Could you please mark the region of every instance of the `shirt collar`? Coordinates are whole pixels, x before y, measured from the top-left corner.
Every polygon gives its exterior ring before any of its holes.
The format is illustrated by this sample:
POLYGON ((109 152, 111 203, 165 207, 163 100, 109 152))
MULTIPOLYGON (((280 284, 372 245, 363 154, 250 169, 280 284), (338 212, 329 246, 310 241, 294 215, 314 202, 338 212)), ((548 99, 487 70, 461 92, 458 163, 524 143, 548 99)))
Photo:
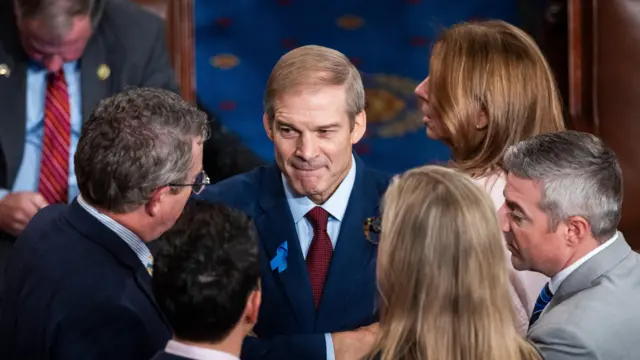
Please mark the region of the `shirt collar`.
MULTIPOLYGON (((356 168, 356 164, 354 156, 352 154, 351 163, 351 168, 336 190, 326 202, 320 206, 324 209, 334 218, 339 221, 342 221, 348 204, 349 198, 355 182, 356 168)), ((296 195, 283 174, 281 174, 281 177, 286 197, 295 223, 299 221, 313 208, 317 205, 307 197, 296 195)))
POLYGON ((97 209, 90 205, 83 199, 82 194, 77 197, 78 203, 91 215, 121 238, 134 252, 144 266, 148 268, 152 263, 152 257, 149 249, 145 243, 133 232, 116 221, 104 214, 100 213, 97 209))
POLYGON ((573 272, 583 264, 590 259, 608 247, 618 239, 618 232, 616 232, 613 237, 612 237, 604 243, 593 250, 566 268, 562 270, 552 278, 549 283, 549 287, 552 294, 555 294, 558 289, 563 281, 573 272))
POLYGON ((169 340, 165 348, 165 352, 175 355, 197 360, 238 360, 239 358, 228 353, 213 349, 201 347, 193 345, 188 345, 175 340, 169 340))

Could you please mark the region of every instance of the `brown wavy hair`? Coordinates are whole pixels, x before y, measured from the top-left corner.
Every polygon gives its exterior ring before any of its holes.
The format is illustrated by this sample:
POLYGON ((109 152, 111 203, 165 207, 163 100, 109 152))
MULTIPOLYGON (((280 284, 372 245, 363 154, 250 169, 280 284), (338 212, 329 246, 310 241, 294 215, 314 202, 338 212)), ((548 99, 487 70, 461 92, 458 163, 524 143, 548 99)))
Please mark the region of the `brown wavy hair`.
POLYGON ((541 133, 560 131, 565 129, 561 102, 554 77, 545 58, 532 38, 523 31, 503 21, 493 20, 457 24, 442 33, 433 47, 430 64, 429 81, 430 100, 434 114, 440 118, 452 149, 454 166, 476 177, 500 167, 505 151, 509 146, 541 133), (478 115, 482 112, 487 118, 487 126, 481 132, 476 128, 478 115))

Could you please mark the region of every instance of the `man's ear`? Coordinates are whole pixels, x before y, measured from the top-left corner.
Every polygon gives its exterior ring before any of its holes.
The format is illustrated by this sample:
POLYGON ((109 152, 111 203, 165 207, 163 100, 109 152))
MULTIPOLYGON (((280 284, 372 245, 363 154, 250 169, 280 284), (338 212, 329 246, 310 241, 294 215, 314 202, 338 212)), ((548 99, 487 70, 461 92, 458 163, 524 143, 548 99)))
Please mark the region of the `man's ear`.
POLYGON ((158 188, 152 193, 150 198, 145 205, 145 210, 147 214, 153 217, 158 215, 160 211, 161 202, 165 196, 168 196, 171 190, 170 186, 163 186, 158 188))
POLYGON ((269 138, 269 139, 273 141, 273 135, 272 124, 267 114, 268 113, 263 113, 263 125, 266 133, 269 138))
POLYGON ((354 144, 358 143, 364 135, 366 131, 367 120, 366 117, 366 112, 363 110, 355 116, 354 122, 353 129, 351 133, 351 143, 354 144))
POLYGON ((261 289, 259 288, 253 291, 250 295, 247 302, 244 313, 244 316, 248 324, 255 325, 257 322, 261 304, 261 289))
POLYGON ((591 228, 589 223, 584 217, 580 216, 570 216, 565 222, 566 228, 566 240, 568 244, 572 247, 577 246, 582 243, 583 239, 592 235, 591 228))

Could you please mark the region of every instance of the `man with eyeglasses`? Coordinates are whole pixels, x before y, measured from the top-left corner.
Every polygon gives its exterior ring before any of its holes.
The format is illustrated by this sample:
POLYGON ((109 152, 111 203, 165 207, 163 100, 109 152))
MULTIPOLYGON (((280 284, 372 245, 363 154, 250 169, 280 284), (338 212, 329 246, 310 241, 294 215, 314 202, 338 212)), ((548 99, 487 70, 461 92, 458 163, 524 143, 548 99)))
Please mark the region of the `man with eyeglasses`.
POLYGON ((7 264, 5 296, 0 312, 0 353, 4 359, 148 359, 165 346, 171 335, 171 329, 156 303, 151 290, 151 281, 153 260, 146 243, 151 242, 173 226, 193 192, 200 192, 208 180, 202 169, 202 146, 209 133, 207 116, 173 93, 158 89, 140 88, 129 90, 103 101, 84 124, 75 156, 75 166, 80 194, 70 205, 50 205, 39 212, 18 239, 7 264))

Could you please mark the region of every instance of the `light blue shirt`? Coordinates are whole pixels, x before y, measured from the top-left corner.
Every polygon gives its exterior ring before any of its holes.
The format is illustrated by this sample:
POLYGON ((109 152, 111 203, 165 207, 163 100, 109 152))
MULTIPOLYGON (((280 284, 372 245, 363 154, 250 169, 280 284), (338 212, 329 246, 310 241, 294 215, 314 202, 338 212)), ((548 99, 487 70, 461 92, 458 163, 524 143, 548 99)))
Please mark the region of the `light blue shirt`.
POLYGON ((84 200, 80 194, 77 198, 78 203, 91 215, 121 238, 133 251, 140 260, 145 268, 152 266, 152 257, 149 249, 145 243, 133 232, 109 217, 101 213, 96 209, 84 201, 84 200))
MULTIPOLYGON (((26 114, 25 144, 21 164, 11 190, 15 192, 22 191, 38 192, 39 177, 43 138, 44 134, 44 113, 47 82, 47 70, 37 64, 32 64, 27 71, 26 114)), ((71 131, 69 160, 68 191, 68 201, 71 202, 79 193, 74 167, 74 157, 82 125, 80 77, 80 70, 75 61, 63 65, 69 95, 71 118, 71 131)), ((0 200, 10 191, 5 189, 0 189, 0 200)))
MULTIPOLYGON (((325 203, 320 206, 330 214, 327 227, 327 231, 334 249, 337 241, 341 225, 348 203, 350 195, 354 185, 356 172, 356 165, 355 160, 352 156, 350 169, 346 176, 334 193, 325 203)), ((312 225, 304 216, 317 205, 311 201, 308 197, 295 195, 287 182, 283 174, 282 179, 285 194, 291 211, 303 256, 306 260, 307 253, 313 238, 313 229, 312 225)), ((326 360, 335 360, 335 354, 331 334, 325 334, 326 346, 326 360)))

